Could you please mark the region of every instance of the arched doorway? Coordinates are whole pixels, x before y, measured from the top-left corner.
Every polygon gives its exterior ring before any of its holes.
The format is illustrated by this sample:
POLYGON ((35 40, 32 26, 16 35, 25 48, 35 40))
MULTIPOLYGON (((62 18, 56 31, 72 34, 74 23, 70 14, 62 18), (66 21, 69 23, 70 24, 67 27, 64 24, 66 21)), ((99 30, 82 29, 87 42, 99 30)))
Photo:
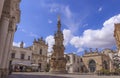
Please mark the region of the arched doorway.
POLYGON ((103 68, 107 70, 108 69, 108 65, 107 61, 104 60, 103 63, 103 68))
POLYGON ((96 62, 94 60, 90 60, 88 66, 89 68, 89 72, 95 72, 96 70, 96 62))
POLYGON ((38 71, 41 72, 41 63, 39 63, 38 66, 38 71))

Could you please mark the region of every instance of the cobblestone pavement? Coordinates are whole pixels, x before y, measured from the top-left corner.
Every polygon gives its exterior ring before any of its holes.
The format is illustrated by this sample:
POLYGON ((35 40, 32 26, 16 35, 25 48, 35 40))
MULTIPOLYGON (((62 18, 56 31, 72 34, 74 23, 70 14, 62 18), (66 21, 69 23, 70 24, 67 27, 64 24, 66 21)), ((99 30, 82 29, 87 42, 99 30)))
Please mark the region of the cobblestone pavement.
POLYGON ((34 73, 13 73, 11 76, 10 74, 8 78, 120 78, 120 76, 103 76, 91 75, 87 75, 73 74, 54 74, 46 73, 42 73, 38 72, 36 73, 32 72, 34 73))

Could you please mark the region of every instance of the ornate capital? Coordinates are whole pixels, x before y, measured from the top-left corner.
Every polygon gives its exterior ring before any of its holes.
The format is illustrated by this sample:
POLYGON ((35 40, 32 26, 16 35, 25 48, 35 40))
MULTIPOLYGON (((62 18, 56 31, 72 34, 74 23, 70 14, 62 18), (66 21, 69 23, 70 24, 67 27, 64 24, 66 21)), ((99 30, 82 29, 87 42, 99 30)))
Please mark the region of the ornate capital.
POLYGON ((20 21, 20 7, 19 9, 20 1, 22 0, 11 0, 11 15, 13 18, 14 16, 18 24, 20 21))

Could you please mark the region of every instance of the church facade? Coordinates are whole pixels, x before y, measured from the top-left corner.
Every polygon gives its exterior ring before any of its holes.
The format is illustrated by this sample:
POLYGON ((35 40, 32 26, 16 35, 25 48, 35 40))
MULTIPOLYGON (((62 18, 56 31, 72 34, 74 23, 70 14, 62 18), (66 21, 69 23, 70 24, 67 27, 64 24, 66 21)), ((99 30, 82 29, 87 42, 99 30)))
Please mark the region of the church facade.
POLYGON ((107 49, 102 50, 104 51, 98 52, 97 50, 93 51, 91 50, 87 52, 86 50, 85 53, 82 58, 82 60, 84 64, 81 68, 81 72, 85 72, 96 73, 103 69, 108 70, 111 72, 115 71, 114 70, 113 61, 113 56, 112 58, 111 54, 114 55, 112 54, 117 53, 112 51, 113 50, 107 49))

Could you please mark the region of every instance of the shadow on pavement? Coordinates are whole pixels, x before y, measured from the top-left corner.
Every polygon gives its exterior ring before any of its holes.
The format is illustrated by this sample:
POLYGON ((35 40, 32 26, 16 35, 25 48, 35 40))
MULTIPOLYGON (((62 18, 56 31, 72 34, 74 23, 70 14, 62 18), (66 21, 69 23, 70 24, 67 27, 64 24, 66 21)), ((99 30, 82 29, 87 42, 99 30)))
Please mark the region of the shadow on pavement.
POLYGON ((10 75, 6 78, 69 78, 71 77, 58 76, 45 75, 24 75, 20 74, 22 75, 18 74, 20 75, 16 74, 12 74, 14 75, 10 75))

